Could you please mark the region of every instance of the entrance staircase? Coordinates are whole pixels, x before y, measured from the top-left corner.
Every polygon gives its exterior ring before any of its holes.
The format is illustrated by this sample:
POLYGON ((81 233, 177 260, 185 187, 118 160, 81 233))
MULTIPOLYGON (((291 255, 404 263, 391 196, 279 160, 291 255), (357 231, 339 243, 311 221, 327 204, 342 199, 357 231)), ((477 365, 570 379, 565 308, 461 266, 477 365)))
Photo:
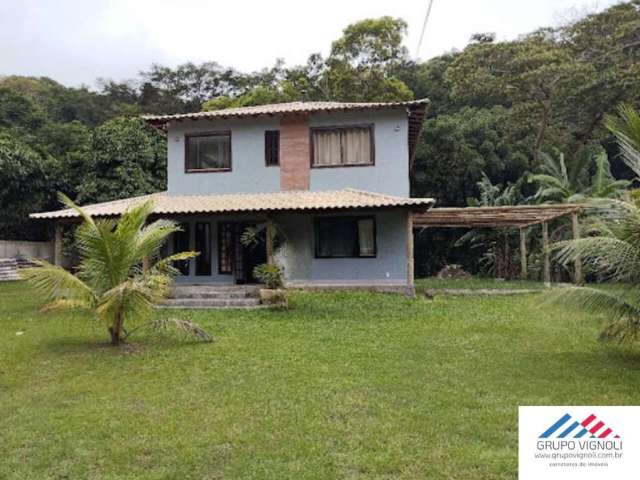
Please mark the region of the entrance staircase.
POLYGON ((259 290, 260 287, 256 285, 237 285, 227 286, 205 285, 177 285, 173 287, 170 297, 160 306, 164 308, 194 308, 198 309, 215 308, 232 308, 241 309, 258 308, 260 305, 259 290))
POLYGON ((18 273, 18 266, 17 262, 15 258, 0 258, 0 281, 11 281, 20 280, 20 277, 18 273))

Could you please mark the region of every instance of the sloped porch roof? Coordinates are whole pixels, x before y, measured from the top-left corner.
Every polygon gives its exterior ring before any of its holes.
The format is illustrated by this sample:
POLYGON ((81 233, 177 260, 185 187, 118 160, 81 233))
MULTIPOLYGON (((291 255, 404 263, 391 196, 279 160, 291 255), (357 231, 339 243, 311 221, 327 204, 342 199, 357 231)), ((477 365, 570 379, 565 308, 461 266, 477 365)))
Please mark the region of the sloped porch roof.
MULTIPOLYGON (((409 208, 418 212, 425 212, 436 202, 430 198, 406 198, 352 189, 345 189, 334 191, 295 191, 264 193, 207 195, 201 196, 171 196, 164 192, 83 206, 84 210, 92 216, 101 217, 119 216, 129 208, 142 202, 151 201, 155 204, 153 214, 162 215, 201 214, 221 214, 255 212, 269 213, 276 212, 332 211, 360 209, 409 208)), ((31 219, 79 219, 78 213, 72 209, 60 210, 30 214, 31 219)))

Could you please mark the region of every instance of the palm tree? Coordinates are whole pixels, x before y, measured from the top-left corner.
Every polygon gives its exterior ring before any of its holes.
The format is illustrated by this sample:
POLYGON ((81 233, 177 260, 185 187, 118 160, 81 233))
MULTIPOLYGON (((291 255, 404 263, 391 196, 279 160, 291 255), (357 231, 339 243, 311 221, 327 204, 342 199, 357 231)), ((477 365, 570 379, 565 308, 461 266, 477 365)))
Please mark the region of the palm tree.
POLYGON ((608 115, 605 120, 606 126, 616 137, 622 152, 622 159, 638 178, 640 178, 640 113, 632 107, 623 103, 618 108, 618 116, 608 115))
POLYGON ((206 340, 210 339, 209 335, 196 325, 184 320, 172 319, 149 321, 156 304, 166 297, 170 288, 172 277, 178 273, 171 262, 193 258, 197 253, 184 251, 159 260, 159 251, 169 235, 180 230, 176 223, 166 220, 160 220, 147 224, 147 220, 153 209, 152 202, 142 203, 125 212, 118 222, 111 220, 96 220, 61 193, 60 198, 62 202, 79 213, 84 222, 76 229, 75 241, 81 259, 76 275, 42 260, 35 260, 37 267, 26 269, 22 275, 51 302, 43 308, 80 308, 90 310, 94 317, 105 324, 109 333, 112 345, 119 345, 127 333, 124 325, 150 325, 163 328, 172 325, 206 340), (147 258, 156 262, 148 268, 142 267, 147 258))
POLYGON ((529 176, 529 180, 540 185, 539 189, 534 198, 539 201, 544 202, 550 201, 555 202, 572 203, 581 202, 588 198, 617 198, 629 186, 630 182, 626 180, 617 180, 611 175, 609 159, 604 151, 594 154, 584 154, 576 156, 569 169, 563 153, 558 152, 556 157, 541 151, 542 164, 540 173, 529 176), (588 174, 590 165, 593 161, 596 173, 589 179, 588 174))
MULTIPOLYGON (((560 242, 553 247, 558 251, 559 260, 567 264, 581 258, 585 270, 595 273, 602 279, 623 284, 627 287, 608 291, 595 288, 579 287, 558 290, 552 298, 564 302, 571 302, 590 311, 607 314, 608 323, 602 334, 602 338, 616 338, 620 340, 638 340, 640 333, 640 206, 637 201, 615 200, 596 200, 590 204, 600 215, 591 218, 587 232, 588 236, 575 240, 560 242)), ((619 108, 619 118, 607 117, 607 126, 617 138, 621 148, 623 161, 640 177, 640 114, 629 107, 623 106, 619 108)))

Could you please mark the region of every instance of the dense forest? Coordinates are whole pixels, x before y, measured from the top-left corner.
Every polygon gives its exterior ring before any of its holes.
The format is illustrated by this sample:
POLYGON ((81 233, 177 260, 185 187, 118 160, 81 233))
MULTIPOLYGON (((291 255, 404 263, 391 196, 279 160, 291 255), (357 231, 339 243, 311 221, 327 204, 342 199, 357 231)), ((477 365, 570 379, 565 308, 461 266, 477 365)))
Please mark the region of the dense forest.
MULTIPOLYGON (((95 87, 68 88, 49 78, 10 76, 0 78, 0 239, 38 239, 46 236, 43 225, 27 220, 28 212, 57 208, 56 192, 61 191, 83 204, 163 190, 165 183, 165 139, 138 119, 140 113, 176 113, 297 100, 386 101, 429 97, 431 104, 412 174, 412 195, 436 197, 439 206, 463 206, 472 203, 568 201, 578 195, 596 192, 595 179, 607 181, 613 189, 629 186, 616 180, 632 177, 619 160, 616 144, 603 122, 621 104, 640 106, 640 0, 633 0, 555 28, 542 28, 512 41, 497 41, 493 33, 474 34, 466 48, 421 63, 411 59, 403 42, 407 26, 403 20, 386 17, 364 20, 345 27, 342 36, 332 43, 329 55, 312 54, 305 65, 288 67, 282 62, 258 72, 246 73, 211 62, 200 64, 187 63, 174 68, 155 64, 130 81, 99 80, 95 87), (565 191, 552 184, 555 180, 565 184, 565 191)), ((452 242, 460 232, 440 232, 418 237, 418 249, 429 249, 429 261, 418 261, 418 273, 431 273, 441 259, 456 254, 452 242)))

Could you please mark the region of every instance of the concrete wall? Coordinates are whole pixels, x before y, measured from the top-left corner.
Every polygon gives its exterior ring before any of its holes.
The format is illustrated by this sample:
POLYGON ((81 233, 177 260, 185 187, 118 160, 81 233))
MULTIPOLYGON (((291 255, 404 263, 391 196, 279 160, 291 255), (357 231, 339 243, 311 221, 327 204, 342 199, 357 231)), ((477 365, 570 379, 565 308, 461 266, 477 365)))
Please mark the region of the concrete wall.
POLYGON ((42 259, 49 261, 53 261, 53 246, 51 242, 12 241, 8 241, 0 240, 0 258, 28 257, 42 259))
MULTIPOLYGON (((266 118, 176 122, 168 127, 168 191, 170 195, 200 195, 204 194, 273 192, 281 190, 281 167, 266 167, 264 155, 264 130, 280 129, 280 118, 266 118), (185 173, 184 156, 185 152, 184 133, 210 132, 230 129, 232 146, 232 170, 228 172, 185 173)), ((322 168, 312 168, 307 172, 298 172, 303 176, 309 175, 309 179, 301 182, 285 181, 283 185, 285 189, 307 187, 315 191, 353 188, 401 196, 409 196, 408 146, 408 124, 406 112, 402 109, 397 110, 360 113, 353 112, 326 114, 314 114, 309 117, 309 126, 330 126, 356 124, 374 124, 375 165, 369 166, 322 168)), ((296 169, 310 168, 310 157, 307 162, 296 162, 296 169)), ((287 150, 281 137, 281 164, 285 161, 282 156, 287 150)))

